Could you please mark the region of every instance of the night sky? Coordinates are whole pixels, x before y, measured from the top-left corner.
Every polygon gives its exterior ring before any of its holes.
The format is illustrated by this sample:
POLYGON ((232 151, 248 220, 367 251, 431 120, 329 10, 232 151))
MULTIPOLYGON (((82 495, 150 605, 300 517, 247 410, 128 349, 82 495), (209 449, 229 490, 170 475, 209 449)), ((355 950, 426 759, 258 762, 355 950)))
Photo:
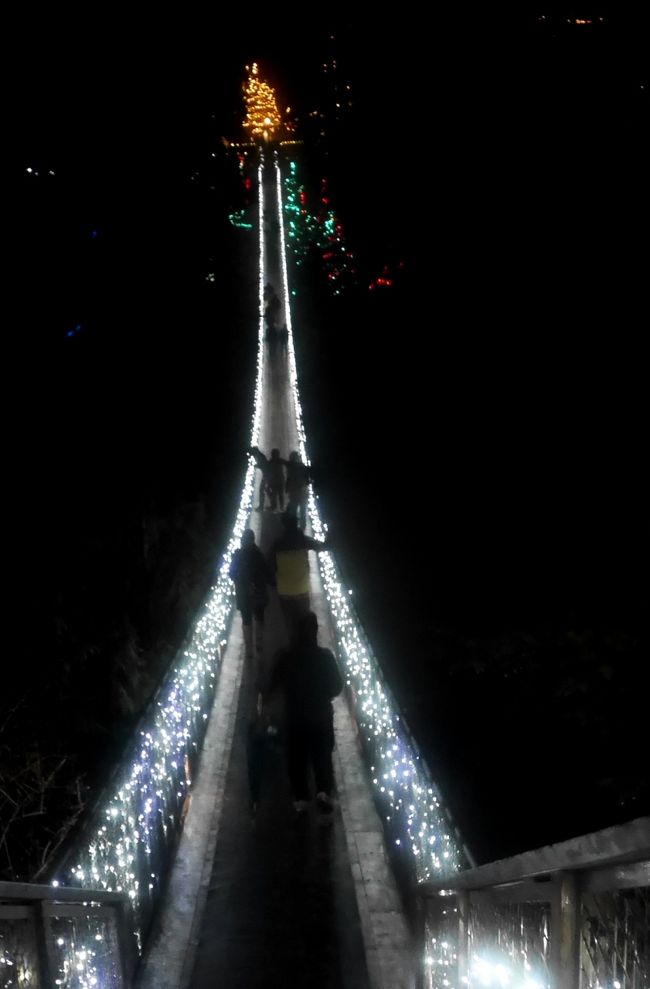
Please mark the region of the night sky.
POLYGON ((253 386, 255 287, 245 235, 228 224, 228 212, 243 205, 236 171, 220 140, 238 137, 244 65, 256 59, 300 117, 332 98, 321 64, 334 53, 354 106, 303 152, 305 175, 315 190, 324 174, 357 264, 357 283, 339 299, 329 293, 312 258, 296 301, 295 325, 309 448, 339 559, 380 660, 469 844, 485 860, 648 813, 648 787, 642 766, 647 572, 643 338, 647 334, 648 122, 647 25, 623 16, 580 29, 549 8, 509 23, 435 16, 425 37, 416 20, 327 25, 296 21, 281 32, 274 20, 229 34, 215 19, 81 25, 60 19, 14 27, 7 188, 11 316, 5 324, 10 605, 11 656, 51 684, 57 677, 49 663, 63 599, 92 636, 93 602, 103 596, 117 614, 141 513, 202 501, 210 518, 215 562, 229 530, 244 469, 253 386), (368 293, 367 285, 387 265, 399 273, 392 287, 368 293))

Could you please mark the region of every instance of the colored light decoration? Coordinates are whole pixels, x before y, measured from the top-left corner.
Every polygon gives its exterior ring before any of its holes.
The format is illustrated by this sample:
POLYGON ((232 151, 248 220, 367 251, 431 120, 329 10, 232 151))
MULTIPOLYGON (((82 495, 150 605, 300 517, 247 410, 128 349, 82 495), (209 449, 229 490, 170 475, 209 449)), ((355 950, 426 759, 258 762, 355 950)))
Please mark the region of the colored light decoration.
POLYGON ((307 194, 303 185, 299 182, 296 162, 292 160, 289 164, 289 170, 284 182, 285 188, 284 208, 286 220, 286 234, 291 251, 297 266, 301 266, 317 239, 317 219, 307 210, 307 194))
POLYGON ((370 291, 374 290, 375 288, 388 287, 392 287, 393 283, 393 280, 390 274, 388 265, 383 265, 382 274, 371 282, 368 287, 370 291))
MULTIPOLYGON (((317 214, 312 214, 307 208, 308 196, 298 177, 297 162, 291 161, 284 182, 285 195, 284 204, 288 242, 297 267, 301 266, 312 249, 320 251, 324 276, 333 293, 338 296, 351 282, 355 274, 353 253, 346 248, 343 226, 331 209, 320 209, 317 214)), ((329 207, 330 197, 325 194, 327 181, 323 178, 319 200, 320 207, 329 207)))
POLYGON ((242 209, 229 214, 229 220, 232 225, 238 228, 250 230, 252 229, 252 223, 248 222, 246 218, 246 209, 242 209))
POLYGON ((243 86, 246 115, 243 126, 251 140, 256 143, 262 142, 270 142, 279 136, 281 124, 281 116, 278 108, 274 89, 261 79, 257 63, 253 63, 251 67, 246 67, 248 74, 247 82, 243 86))

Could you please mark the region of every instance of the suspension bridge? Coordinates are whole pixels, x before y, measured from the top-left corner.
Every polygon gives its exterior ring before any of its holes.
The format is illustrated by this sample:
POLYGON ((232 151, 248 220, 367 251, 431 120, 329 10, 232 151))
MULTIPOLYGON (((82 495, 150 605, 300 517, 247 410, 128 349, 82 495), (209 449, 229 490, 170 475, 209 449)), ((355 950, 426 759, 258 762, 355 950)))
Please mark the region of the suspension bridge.
MULTIPOLYGON (((312 556, 310 597, 319 622, 319 640, 337 655, 346 689, 334 702, 336 809, 332 822, 323 828, 313 811, 297 818, 287 785, 281 744, 267 744, 255 813, 251 808, 249 749, 251 716, 256 704, 255 680, 245 649, 228 570, 245 528, 252 527, 264 552, 279 535, 280 515, 254 511, 255 463, 249 460, 239 506, 214 586, 182 651, 144 715, 126 755, 49 885, 0 883, 0 986, 81 989, 190 989, 311 986, 332 989, 459 989, 463 986, 643 988, 650 986, 650 822, 646 819, 476 868, 377 662, 331 551, 312 556)), ((289 155, 271 145, 255 153, 256 235, 259 296, 257 372, 250 445, 296 451, 309 463, 296 364, 291 307, 291 278, 285 234, 285 179, 290 167, 289 155), (286 346, 267 340, 264 317, 266 284, 277 292, 286 329, 286 346)), ((287 637, 276 597, 267 609, 261 660, 267 669, 287 637)), ((308 529, 319 540, 328 535, 315 490, 309 488, 308 529)))

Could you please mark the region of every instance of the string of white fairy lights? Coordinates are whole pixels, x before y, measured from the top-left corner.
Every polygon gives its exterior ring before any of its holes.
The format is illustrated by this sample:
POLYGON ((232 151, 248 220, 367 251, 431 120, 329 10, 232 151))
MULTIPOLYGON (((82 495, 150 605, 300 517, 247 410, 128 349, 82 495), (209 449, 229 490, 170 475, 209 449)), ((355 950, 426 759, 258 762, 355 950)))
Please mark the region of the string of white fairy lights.
MULTIPOLYGON (((141 928, 162 883, 166 862, 165 850, 179 826, 191 785, 191 770, 215 691, 233 605, 232 583, 227 574, 253 504, 255 465, 250 459, 233 530, 219 568, 217 580, 187 646, 165 682, 140 733, 135 753, 99 814, 99 824, 78 855, 67 879, 74 885, 126 892, 133 906, 137 944, 141 949, 141 928)), ((462 855, 442 806, 440 797, 403 726, 354 611, 332 555, 326 551, 319 555, 321 573, 336 630, 349 684, 354 693, 358 722, 371 751, 375 753, 372 778, 397 845, 403 842, 412 855, 418 879, 449 874, 462 866, 462 855)), ((291 318, 282 207, 281 171, 276 155, 275 167, 290 380, 301 456, 308 463, 305 434, 299 395, 291 318)), ((250 445, 258 443, 262 411, 265 261, 263 160, 258 166, 259 266, 259 308, 257 373, 250 445)), ((57 985, 83 989, 95 989, 100 984, 93 941, 83 945, 79 937, 64 945, 57 985)), ((319 514, 316 497, 310 485, 309 514, 315 537, 326 538, 327 528, 319 514)))
MULTIPOLYGON (((142 724, 134 751, 123 767, 114 790, 98 812, 93 833, 82 844, 65 879, 69 884, 97 889, 127 892, 133 908, 134 932, 139 952, 142 947, 142 930, 161 887, 167 863, 167 851, 183 817, 191 785, 191 768, 197 755, 215 693, 234 602, 232 582, 227 573, 253 507, 255 464, 250 457, 233 529, 218 570, 216 582, 195 625, 189 643, 167 677, 142 724)), ((79 930, 56 940, 59 953, 57 986, 93 989, 103 984, 101 959, 96 941, 103 939, 95 933, 85 944, 79 930)), ((258 444, 263 406, 264 300, 264 267, 265 263, 263 159, 258 165, 259 272, 257 373, 251 431, 251 445, 258 444)))
MULTIPOLYGON (((383 679, 381 672, 350 600, 351 591, 346 588, 332 554, 324 551, 318 554, 320 571, 337 636, 340 655, 345 668, 347 682, 353 692, 357 720, 371 758, 370 769, 374 786, 395 844, 411 855, 411 864, 418 881, 449 875, 465 866, 465 854, 442 803, 440 794, 414 745, 383 679)), ((280 164, 276 153, 275 165, 286 323, 288 331, 289 374, 301 457, 308 464, 306 437, 300 400, 292 329, 282 204, 282 182, 280 164)), ((317 499, 311 484, 308 505, 311 525, 316 539, 326 539, 327 527, 320 516, 317 499)))
MULTIPOLYGON (((443 805, 441 796, 400 715, 350 599, 352 592, 345 585, 331 553, 323 551, 318 556, 320 571, 336 632, 340 656, 344 664, 347 682, 352 691, 357 720, 365 742, 373 784, 393 841, 410 859, 410 864, 417 881, 424 881, 435 876, 445 878, 470 865, 469 856, 443 805)), ((470 982, 496 989, 548 989, 542 976, 533 974, 527 958, 492 959, 472 951, 470 982)), ((289 332, 288 348, 289 372, 300 452, 303 461, 309 465, 300 399, 291 320, 282 201, 282 180, 279 160, 276 153, 275 164, 286 324, 289 332)), ((457 967, 456 920, 449 916, 445 922, 446 936, 430 937, 424 960, 431 989, 454 989, 454 977, 457 967)), ((316 539, 326 539, 328 527, 320 517, 317 498, 311 484, 308 505, 311 525, 316 539)), ((452 897, 441 911, 442 916, 457 915, 452 897)))

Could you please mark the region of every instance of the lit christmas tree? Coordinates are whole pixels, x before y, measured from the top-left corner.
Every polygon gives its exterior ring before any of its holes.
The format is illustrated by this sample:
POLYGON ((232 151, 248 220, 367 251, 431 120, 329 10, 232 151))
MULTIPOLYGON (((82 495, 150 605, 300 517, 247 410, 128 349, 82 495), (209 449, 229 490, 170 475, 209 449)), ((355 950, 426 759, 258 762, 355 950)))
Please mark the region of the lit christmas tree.
POLYGON ((247 81, 243 86, 246 111, 246 116, 243 125, 252 141, 257 142, 262 140, 266 142, 276 139, 279 134, 281 122, 281 116, 278 108, 274 89, 260 79, 258 65, 254 62, 251 67, 246 67, 249 74, 247 81))

